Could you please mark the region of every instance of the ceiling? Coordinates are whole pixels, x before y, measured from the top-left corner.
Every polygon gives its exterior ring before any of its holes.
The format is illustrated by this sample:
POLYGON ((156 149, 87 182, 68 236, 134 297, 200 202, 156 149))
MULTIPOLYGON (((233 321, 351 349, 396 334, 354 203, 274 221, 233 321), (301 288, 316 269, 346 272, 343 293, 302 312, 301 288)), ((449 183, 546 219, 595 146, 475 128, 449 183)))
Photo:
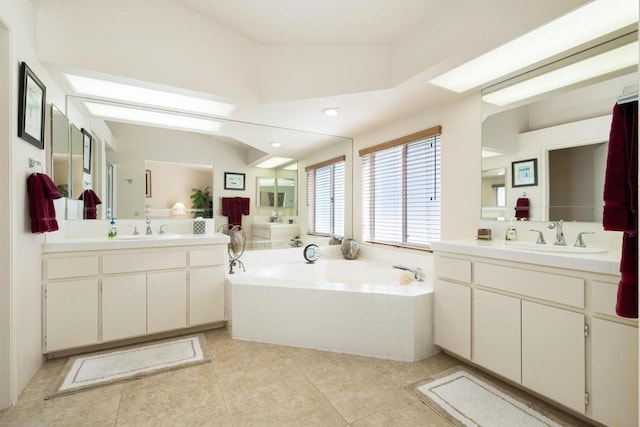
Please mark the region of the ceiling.
POLYGON ((448 104, 470 93, 457 94, 429 84, 431 78, 538 26, 586 2, 581 0, 424 0, 326 0, 322 2, 295 0, 154 0, 154 8, 148 8, 148 3, 125 0, 60 0, 54 1, 30 0, 36 9, 37 55, 65 91, 70 90, 59 74, 64 70, 208 97, 237 105, 229 119, 339 136, 354 137, 403 117, 448 104), (337 105, 342 111, 336 118, 321 115, 321 108, 337 105))

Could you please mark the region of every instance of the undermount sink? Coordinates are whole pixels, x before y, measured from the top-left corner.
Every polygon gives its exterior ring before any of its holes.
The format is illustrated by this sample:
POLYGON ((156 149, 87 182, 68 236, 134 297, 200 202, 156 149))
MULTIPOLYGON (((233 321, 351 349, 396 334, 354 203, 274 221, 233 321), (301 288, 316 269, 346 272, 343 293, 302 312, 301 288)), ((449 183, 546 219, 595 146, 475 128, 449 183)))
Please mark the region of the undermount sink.
POLYGON ((539 252, 556 253, 586 254, 606 253, 608 250, 603 248, 591 247, 562 246, 550 244, 537 244, 532 242, 506 241, 503 246, 511 249, 531 251, 539 252))
POLYGON ((121 240, 143 240, 162 239, 160 240, 167 239, 172 239, 179 238, 181 234, 169 233, 165 233, 163 234, 147 235, 143 234, 133 235, 117 235, 114 239, 121 240))

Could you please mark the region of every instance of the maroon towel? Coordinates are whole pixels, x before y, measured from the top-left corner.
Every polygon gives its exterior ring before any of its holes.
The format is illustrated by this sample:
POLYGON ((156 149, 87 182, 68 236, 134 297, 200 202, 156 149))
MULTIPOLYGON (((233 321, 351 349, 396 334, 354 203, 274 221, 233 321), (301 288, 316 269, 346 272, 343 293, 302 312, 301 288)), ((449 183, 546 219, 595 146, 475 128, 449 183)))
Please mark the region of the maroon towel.
POLYGON ((53 200, 63 197, 53 182, 46 174, 34 173, 29 176, 27 180, 27 189, 29 196, 29 209, 31 220, 31 233, 40 233, 54 231, 58 230, 58 224, 55 215, 55 209, 53 204, 53 200))
POLYGON ((529 209, 530 203, 528 198, 522 197, 517 199, 515 210, 515 215, 516 219, 521 220, 529 220, 529 209))
POLYGON ((623 231, 622 257, 620 266, 621 278, 619 283, 616 310, 619 316, 634 318, 638 318, 638 288, 637 205, 638 189, 637 185, 638 175, 637 165, 638 161, 637 153, 638 145, 638 101, 614 105, 613 116, 610 134, 603 197, 604 195, 603 225, 605 230, 623 231))
POLYGON ((228 223, 229 227, 236 225, 241 226, 242 224, 242 215, 249 215, 250 203, 250 198, 236 197, 222 197, 222 215, 227 216, 228 218, 228 223))
POLYGON ((84 210, 83 208, 84 215, 84 219, 97 219, 97 205, 101 204, 102 202, 93 190, 89 189, 82 192, 78 200, 84 200, 84 210))

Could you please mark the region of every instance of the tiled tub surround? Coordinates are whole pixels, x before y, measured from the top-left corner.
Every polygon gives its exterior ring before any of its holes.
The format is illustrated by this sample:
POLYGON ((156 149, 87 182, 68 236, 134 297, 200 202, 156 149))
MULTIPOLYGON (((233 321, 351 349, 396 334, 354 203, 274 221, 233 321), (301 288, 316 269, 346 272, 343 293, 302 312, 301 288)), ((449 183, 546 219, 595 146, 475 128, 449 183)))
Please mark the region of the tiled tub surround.
POLYGON ((268 251, 272 258, 275 252, 279 259, 258 263, 257 251, 249 253, 254 259, 242 260, 249 266, 247 272, 230 276, 231 298, 231 326, 233 337, 237 339, 318 349, 328 351, 404 361, 417 361, 436 352, 433 342, 432 311, 433 299, 431 277, 431 257, 427 254, 413 255, 364 247, 359 260, 344 260, 339 254, 339 246, 322 247, 325 256, 314 265, 305 263, 301 249, 268 251), (399 279, 403 271, 392 268, 394 258, 396 262, 413 268, 419 266, 427 272, 427 280, 400 286, 399 279), (377 259, 387 259, 384 263, 377 259))

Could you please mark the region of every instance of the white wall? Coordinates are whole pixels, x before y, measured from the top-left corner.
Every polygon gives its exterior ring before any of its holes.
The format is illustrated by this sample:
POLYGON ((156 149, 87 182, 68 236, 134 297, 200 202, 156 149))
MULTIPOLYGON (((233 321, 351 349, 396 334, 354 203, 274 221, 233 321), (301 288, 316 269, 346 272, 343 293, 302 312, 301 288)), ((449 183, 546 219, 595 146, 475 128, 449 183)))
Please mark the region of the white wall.
MULTIPOLYGON (((472 94, 452 105, 419 113, 409 117, 381 126, 375 130, 354 138, 353 187, 353 212, 362 212, 361 175, 361 167, 358 151, 363 148, 378 144, 438 125, 442 126, 441 172, 442 176, 442 224, 441 239, 474 238, 480 219, 480 203, 481 173, 480 148, 481 120, 479 94, 472 94)), ((358 241, 362 239, 362 218, 356 213, 353 217, 354 227, 354 235, 358 241)))
MULTIPOLYGON (((3 141, 1 154, 3 175, 0 185, 0 195, 9 201, 0 210, 0 223, 2 227, 3 243, 0 249, 0 257, 3 261, 1 282, 2 312, 6 313, 6 297, 9 293, 9 329, 6 325, 6 318, 0 322, 0 346, 4 351, 0 352, 0 409, 17 400, 20 392, 43 363, 41 347, 41 245, 44 237, 40 234, 31 234, 26 185, 26 179, 30 172, 28 165, 29 157, 39 161, 46 167, 45 152, 17 137, 17 124, 19 67, 20 61, 25 61, 47 88, 47 104, 64 105, 64 96, 35 55, 35 14, 30 1, 0 2, 0 20, 10 31, 0 34, 0 97, 3 101, 0 107, 0 134, 3 141), (10 353, 10 361, 7 365, 7 348, 10 353), (29 256, 13 256, 13 254, 29 254, 29 256)), ((49 143, 50 136, 47 131, 44 143, 49 143)), ((47 121, 51 105, 47 105, 47 121)))

